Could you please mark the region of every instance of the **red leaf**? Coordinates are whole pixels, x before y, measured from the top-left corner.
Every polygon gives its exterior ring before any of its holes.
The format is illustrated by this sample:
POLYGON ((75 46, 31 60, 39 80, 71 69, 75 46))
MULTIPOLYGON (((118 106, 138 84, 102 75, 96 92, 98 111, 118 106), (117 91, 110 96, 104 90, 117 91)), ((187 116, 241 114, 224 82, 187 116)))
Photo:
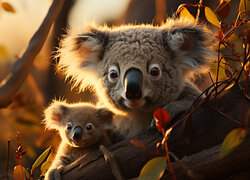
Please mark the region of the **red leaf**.
POLYGON ((170 122, 171 118, 168 112, 168 111, 165 110, 161 108, 159 108, 155 110, 153 114, 154 117, 156 122, 156 126, 159 131, 164 135, 164 128, 166 124, 170 122))
POLYGON ((231 0, 220 0, 218 4, 217 5, 216 9, 213 11, 220 16, 220 17, 225 18, 228 16, 229 12, 229 4, 231 0))
POLYGON ((218 35, 220 42, 223 38, 223 32, 222 34, 221 30, 218 31, 218 35))

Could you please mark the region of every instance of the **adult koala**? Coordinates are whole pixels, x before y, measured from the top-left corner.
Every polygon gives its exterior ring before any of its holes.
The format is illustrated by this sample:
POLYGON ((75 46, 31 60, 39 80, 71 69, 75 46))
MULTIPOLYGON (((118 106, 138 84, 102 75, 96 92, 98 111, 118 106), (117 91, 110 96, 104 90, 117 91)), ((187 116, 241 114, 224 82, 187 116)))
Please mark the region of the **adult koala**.
POLYGON ((184 111, 188 109, 195 99, 200 95, 200 91, 191 83, 188 81, 187 76, 195 72, 201 72, 207 69, 213 55, 211 48, 213 37, 211 33, 202 26, 184 19, 169 19, 162 25, 156 27, 152 25, 129 25, 109 28, 107 27, 93 27, 89 28, 83 32, 69 32, 67 36, 62 40, 58 55, 60 58, 58 65, 59 69, 64 70, 66 77, 71 77, 75 81, 75 85, 79 85, 81 89, 90 86, 94 88, 101 102, 116 109, 127 113, 128 118, 115 118, 116 130, 126 138, 145 132, 149 128, 154 110, 160 107, 165 108, 170 114, 172 118, 184 111))

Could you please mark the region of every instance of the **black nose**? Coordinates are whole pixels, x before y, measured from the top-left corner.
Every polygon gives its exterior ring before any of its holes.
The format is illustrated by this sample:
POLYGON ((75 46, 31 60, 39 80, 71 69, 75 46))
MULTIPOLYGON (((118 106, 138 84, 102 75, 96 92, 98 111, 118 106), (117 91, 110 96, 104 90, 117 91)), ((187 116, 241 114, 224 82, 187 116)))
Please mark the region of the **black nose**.
POLYGON ((76 127, 75 127, 73 136, 73 140, 77 140, 81 139, 82 133, 82 128, 78 126, 76 127))
POLYGON ((143 79, 142 72, 138 69, 134 68, 130 68, 125 74, 124 82, 125 88, 125 94, 127 99, 140 99, 142 96, 142 89, 143 79))

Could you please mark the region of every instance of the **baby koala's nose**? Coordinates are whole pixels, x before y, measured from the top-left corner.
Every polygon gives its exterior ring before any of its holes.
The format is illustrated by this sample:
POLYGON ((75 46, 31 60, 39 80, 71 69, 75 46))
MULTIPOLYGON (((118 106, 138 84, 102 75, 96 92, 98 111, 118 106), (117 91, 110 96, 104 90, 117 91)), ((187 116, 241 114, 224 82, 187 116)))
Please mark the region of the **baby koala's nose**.
POLYGON ((76 126, 78 127, 75 127, 73 136, 73 140, 80 140, 82 135, 82 128, 80 126, 76 126))

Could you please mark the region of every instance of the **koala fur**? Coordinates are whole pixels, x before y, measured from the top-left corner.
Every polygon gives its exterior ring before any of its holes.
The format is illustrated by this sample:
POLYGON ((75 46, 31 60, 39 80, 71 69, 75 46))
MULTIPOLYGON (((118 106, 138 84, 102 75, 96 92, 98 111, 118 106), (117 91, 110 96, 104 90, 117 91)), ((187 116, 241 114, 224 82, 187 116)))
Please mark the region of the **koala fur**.
POLYGON ((144 25, 125 25, 110 28, 106 27, 91 27, 85 30, 78 32, 73 30, 62 40, 58 55, 60 58, 58 65, 59 70, 63 70, 67 78, 72 77, 75 86, 79 86, 81 90, 92 86, 102 103, 108 105, 115 109, 126 113, 128 117, 115 118, 115 129, 119 132, 126 138, 143 133, 148 129, 153 118, 152 113, 159 107, 164 108, 169 112, 172 118, 184 111, 188 109, 193 102, 201 93, 188 79, 191 74, 205 72, 208 68, 214 54, 212 46, 214 38, 211 32, 207 30, 202 26, 185 19, 168 19, 162 26, 144 25))
POLYGON ((45 175, 45 179, 61 179, 60 173, 63 167, 71 163, 83 155, 94 150, 98 149, 101 144, 107 146, 111 144, 111 143, 104 130, 105 125, 110 125, 112 119, 113 113, 103 108, 98 108, 91 104, 86 103, 72 104, 68 104, 63 102, 55 101, 45 110, 45 118, 44 122, 47 128, 57 130, 60 134, 62 141, 58 149, 57 153, 53 162, 51 166, 45 175))

